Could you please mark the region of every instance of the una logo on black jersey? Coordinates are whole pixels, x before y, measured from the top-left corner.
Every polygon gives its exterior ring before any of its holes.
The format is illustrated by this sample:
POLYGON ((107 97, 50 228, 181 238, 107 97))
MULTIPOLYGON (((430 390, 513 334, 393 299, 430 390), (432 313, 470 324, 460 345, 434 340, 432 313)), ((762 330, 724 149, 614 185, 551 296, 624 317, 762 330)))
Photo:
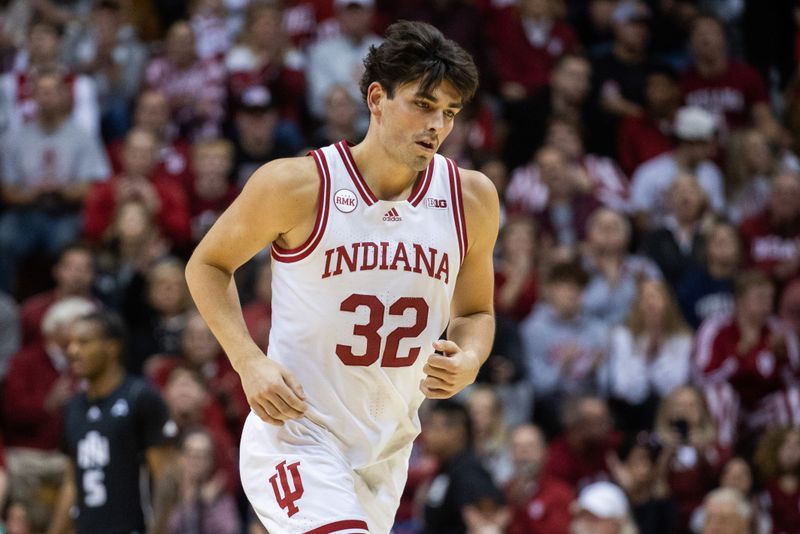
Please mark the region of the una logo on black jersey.
POLYGON ((111 413, 112 417, 123 417, 129 414, 129 407, 127 402, 125 399, 119 398, 114 404, 111 409, 111 413))

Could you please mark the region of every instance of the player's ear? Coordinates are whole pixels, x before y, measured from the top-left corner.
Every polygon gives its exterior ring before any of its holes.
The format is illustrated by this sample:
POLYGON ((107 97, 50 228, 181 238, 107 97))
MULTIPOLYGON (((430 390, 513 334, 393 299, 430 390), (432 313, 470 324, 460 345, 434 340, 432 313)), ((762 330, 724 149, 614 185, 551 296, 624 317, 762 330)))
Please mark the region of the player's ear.
POLYGON ((372 82, 367 89, 367 105, 371 114, 373 115, 380 116, 383 102, 388 96, 381 84, 377 82, 372 82))

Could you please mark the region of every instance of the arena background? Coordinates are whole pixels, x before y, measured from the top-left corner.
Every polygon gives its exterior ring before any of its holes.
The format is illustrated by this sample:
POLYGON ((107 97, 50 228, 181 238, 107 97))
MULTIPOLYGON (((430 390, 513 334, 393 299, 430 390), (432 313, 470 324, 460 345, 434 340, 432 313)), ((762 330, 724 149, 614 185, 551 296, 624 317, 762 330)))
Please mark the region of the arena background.
MULTIPOLYGON (((0 498, 7 533, 46 532, 63 477, 64 406, 81 388, 64 359, 70 322, 89 308, 115 311, 127 324, 126 371, 149 380, 163 398, 178 429, 169 464, 142 492, 150 531, 174 533, 260 532, 237 482, 237 440, 248 408, 235 373, 189 299, 182 268, 192 249, 260 164, 344 139, 359 142, 369 120, 357 86, 363 57, 389 24, 400 19, 428 21, 472 53, 481 73, 480 93, 462 112, 440 153, 489 176, 501 197, 503 223, 495 257, 497 340, 476 385, 455 400, 468 408, 470 433, 452 405, 424 417, 394 531, 398 534, 463 532, 570 533, 800 532, 800 128, 799 41, 800 7, 790 0, 295 0, 3 0, 0 5, 0 498), (200 428, 212 446, 192 448, 187 437, 200 428), (456 458, 475 458, 483 468, 458 471, 456 458)), ((270 321, 270 264, 265 250, 237 273, 246 323, 265 351, 270 321)))

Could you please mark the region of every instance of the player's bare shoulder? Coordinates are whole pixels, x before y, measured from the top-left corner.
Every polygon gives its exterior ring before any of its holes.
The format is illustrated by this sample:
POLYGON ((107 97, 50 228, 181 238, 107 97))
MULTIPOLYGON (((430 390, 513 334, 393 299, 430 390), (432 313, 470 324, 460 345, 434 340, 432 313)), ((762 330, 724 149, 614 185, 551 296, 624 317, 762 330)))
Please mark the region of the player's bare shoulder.
POLYGON ((251 175, 241 193, 221 216, 196 248, 194 256, 203 256, 207 262, 232 271, 270 243, 277 241, 282 246, 289 248, 303 242, 313 229, 320 192, 320 179, 313 158, 309 156, 275 160, 262 166, 251 175))
POLYGON ((466 221, 470 248, 476 240, 491 240, 493 245, 499 226, 499 200, 496 188, 489 178, 479 171, 459 168, 466 221))

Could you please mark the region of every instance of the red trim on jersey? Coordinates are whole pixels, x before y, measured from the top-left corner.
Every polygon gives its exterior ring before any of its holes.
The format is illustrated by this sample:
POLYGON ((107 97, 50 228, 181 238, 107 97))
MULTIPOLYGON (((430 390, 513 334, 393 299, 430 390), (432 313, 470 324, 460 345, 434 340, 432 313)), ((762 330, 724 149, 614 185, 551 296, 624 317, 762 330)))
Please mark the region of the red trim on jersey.
POLYGON ((468 249, 468 241, 467 226, 465 218, 465 211, 463 203, 462 190, 462 183, 459 170, 457 164, 453 162, 453 167, 455 174, 457 199, 457 203, 461 224, 462 238, 464 245, 464 256, 468 249))
POLYGON ((351 154, 349 146, 346 141, 341 141, 335 145, 352 180, 356 188, 363 199, 368 206, 374 204, 378 200, 372 192, 358 169, 351 154))
POLYGON ((424 197, 432 181, 434 162, 434 157, 431 161, 426 169, 425 173, 421 179, 417 181, 415 188, 407 200, 412 206, 416 207, 424 197))
POLYGON ((368 533, 368 526, 366 522, 361 520, 342 520, 318 527, 307 532, 304 534, 329 534, 346 530, 363 529, 364 533, 368 533))
POLYGON ((447 159, 448 172, 450 185, 452 205, 452 210, 458 241, 460 256, 460 260, 463 262, 466 250, 465 241, 465 235, 462 229, 463 216, 459 212, 461 208, 460 202, 460 184, 457 180, 457 168, 452 160, 447 159))
POLYGON ((330 205, 330 198, 331 180, 326 158, 321 150, 315 150, 310 153, 314 159, 320 178, 320 189, 317 213, 313 230, 305 242, 301 245, 293 249, 284 249, 276 243, 272 244, 271 254, 275 260, 288 263, 297 262, 307 257, 316 247, 323 235, 327 222, 330 205))

